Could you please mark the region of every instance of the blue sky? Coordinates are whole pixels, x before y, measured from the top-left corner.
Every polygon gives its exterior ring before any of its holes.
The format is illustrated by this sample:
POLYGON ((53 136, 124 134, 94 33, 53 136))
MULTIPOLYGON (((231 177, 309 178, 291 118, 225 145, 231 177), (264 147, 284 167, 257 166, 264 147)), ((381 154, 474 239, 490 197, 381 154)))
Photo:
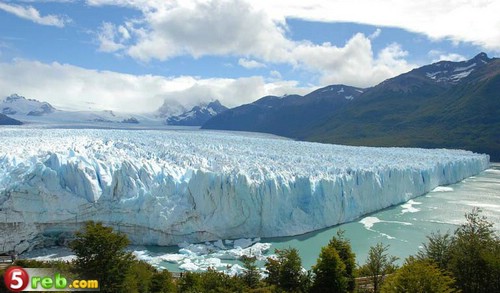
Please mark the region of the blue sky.
POLYGON ((368 87, 419 66, 440 60, 465 60, 483 51, 495 57, 500 50, 500 20, 494 11, 500 11, 499 1, 479 0, 454 0, 448 1, 424 0, 417 3, 391 0, 328 1, 194 0, 175 1, 155 0, 36 0, 15 1, 0 0, 0 96, 16 93, 49 102, 61 108, 81 109, 85 108, 148 112, 156 109, 165 101, 186 106, 217 99, 230 106, 251 102, 265 95, 302 94, 323 86, 340 83, 362 87, 368 87))

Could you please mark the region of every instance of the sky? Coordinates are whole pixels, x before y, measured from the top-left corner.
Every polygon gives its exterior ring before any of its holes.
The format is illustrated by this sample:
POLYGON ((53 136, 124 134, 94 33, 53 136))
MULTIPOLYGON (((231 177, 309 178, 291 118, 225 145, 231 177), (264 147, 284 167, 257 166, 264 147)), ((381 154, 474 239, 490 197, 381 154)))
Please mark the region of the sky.
POLYGON ((266 95, 305 94, 315 89, 332 84, 343 84, 365 88, 420 66, 442 60, 459 61, 469 59, 483 51, 493 58, 500 53, 500 0, 430 0, 412 1, 390 0, 285 0, 181 0, 0 0, 0 99, 13 93, 48 102, 61 109, 86 110, 111 110, 127 112, 153 112, 164 103, 188 107, 218 99, 229 108, 252 102, 266 95))

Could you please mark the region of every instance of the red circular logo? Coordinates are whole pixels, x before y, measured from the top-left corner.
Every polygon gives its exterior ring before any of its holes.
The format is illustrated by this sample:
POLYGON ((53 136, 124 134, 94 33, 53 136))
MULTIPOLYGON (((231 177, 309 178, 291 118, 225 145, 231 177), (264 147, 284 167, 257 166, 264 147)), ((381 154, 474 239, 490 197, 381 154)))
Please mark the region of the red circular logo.
POLYGON ((29 281, 29 277, 27 273, 23 268, 19 267, 10 267, 5 271, 4 275, 4 279, 6 287, 11 291, 15 292, 19 292, 25 289, 28 285, 29 281))

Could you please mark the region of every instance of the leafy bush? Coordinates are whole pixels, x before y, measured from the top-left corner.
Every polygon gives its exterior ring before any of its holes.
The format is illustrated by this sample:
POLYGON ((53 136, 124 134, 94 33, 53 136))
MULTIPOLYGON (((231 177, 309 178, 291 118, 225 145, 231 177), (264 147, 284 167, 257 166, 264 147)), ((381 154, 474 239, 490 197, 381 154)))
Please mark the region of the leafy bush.
POLYGON ((451 277, 445 274, 432 262, 417 259, 412 257, 408 258, 403 266, 385 280, 381 290, 381 292, 386 293, 413 292, 411 293, 445 293, 460 292, 454 288, 454 279, 451 277))

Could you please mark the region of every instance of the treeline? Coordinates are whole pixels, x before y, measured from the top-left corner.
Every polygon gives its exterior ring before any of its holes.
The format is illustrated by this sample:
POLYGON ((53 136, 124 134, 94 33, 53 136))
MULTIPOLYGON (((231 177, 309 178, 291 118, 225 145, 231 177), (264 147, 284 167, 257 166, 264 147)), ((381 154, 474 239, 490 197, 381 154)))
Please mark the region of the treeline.
MULTIPOLYGON (((83 230, 77 233, 76 238, 70 246, 76 255, 76 260, 72 262, 42 262, 30 260, 18 260, 15 264, 24 267, 51 267, 63 272, 69 277, 80 277, 99 280, 101 292, 305 292, 465 292, 500 292, 500 240, 493 228, 493 224, 480 214, 479 209, 475 209, 466 215, 466 222, 450 234, 432 233, 417 255, 408 257, 400 268, 395 265, 397 258, 388 254, 389 247, 379 244, 370 248, 365 264, 357 267, 350 243, 341 231, 322 249, 315 265, 308 271, 303 269, 298 251, 292 248, 274 251, 276 255, 267 259, 264 275, 257 266, 255 258, 245 257, 241 259, 245 269, 240 275, 232 276, 210 269, 205 272, 186 272, 176 280, 166 269, 161 271, 142 261, 137 260, 126 248, 129 242, 125 235, 118 233, 100 223, 88 222, 83 230)), ((3 283, 0 287, 0 292, 7 292, 3 283)))

